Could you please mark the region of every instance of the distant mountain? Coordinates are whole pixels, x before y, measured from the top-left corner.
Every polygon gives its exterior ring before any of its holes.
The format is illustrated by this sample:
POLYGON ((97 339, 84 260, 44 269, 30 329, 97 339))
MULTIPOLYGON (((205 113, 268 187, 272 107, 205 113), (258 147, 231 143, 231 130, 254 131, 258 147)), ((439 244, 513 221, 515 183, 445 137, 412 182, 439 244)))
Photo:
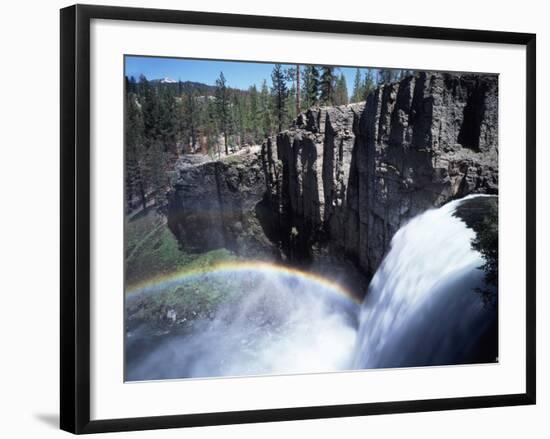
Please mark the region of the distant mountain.
MULTIPOLYGON (((149 80, 149 83, 164 87, 174 88, 177 94, 180 95, 184 93, 189 93, 194 92, 196 95, 201 96, 209 95, 210 96, 214 95, 216 88, 214 85, 209 85, 204 83, 193 81, 180 81, 167 77, 160 78, 149 80)), ((228 87, 230 90, 234 90, 243 94, 247 94, 249 90, 244 90, 228 87)), ((127 77, 128 81, 131 78, 127 77)))
POLYGON ((171 87, 175 87, 178 93, 184 93, 195 92, 199 95, 209 95, 213 94, 215 90, 215 86, 193 81, 183 81, 175 80, 171 78, 165 77, 166 78, 154 79, 149 82, 156 83, 166 85, 171 87))

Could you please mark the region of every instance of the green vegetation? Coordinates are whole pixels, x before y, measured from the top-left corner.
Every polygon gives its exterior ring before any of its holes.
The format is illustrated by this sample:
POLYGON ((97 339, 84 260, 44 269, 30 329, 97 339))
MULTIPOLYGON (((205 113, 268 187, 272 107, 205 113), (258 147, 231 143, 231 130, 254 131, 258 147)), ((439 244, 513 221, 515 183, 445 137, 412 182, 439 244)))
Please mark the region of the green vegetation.
POLYGON ((175 324, 186 326, 192 324, 197 318, 210 318, 219 304, 241 290, 237 283, 238 279, 231 279, 214 276, 208 273, 210 268, 223 261, 236 260, 235 255, 224 248, 203 253, 186 253, 179 248, 175 238, 166 226, 165 219, 154 208, 150 207, 134 215, 126 218, 125 242, 126 284, 128 290, 141 282, 180 272, 196 272, 205 274, 190 277, 175 285, 168 285, 152 294, 145 294, 137 296, 127 303, 127 309, 130 328, 146 323, 153 329, 162 329, 175 324))
POLYGON ((163 290, 150 294, 145 294, 128 303, 128 314, 135 323, 147 323, 156 328, 165 328, 176 324, 185 326, 190 325, 197 319, 211 319, 220 304, 228 300, 241 290, 237 282, 229 280, 223 280, 219 277, 204 274, 194 279, 193 278, 183 281, 177 286, 167 287, 163 290))
POLYGON ((408 75, 412 74, 413 71, 409 70, 397 69, 378 69, 378 84, 385 84, 397 81, 408 75))
POLYGON ((286 80, 286 73, 280 64, 275 64, 271 77, 273 85, 272 90, 274 112, 278 129, 278 131, 282 131, 284 126, 287 122, 286 105, 288 98, 288 90, 286 80))
POLYGON ((334 73, 335 67, 323 66, 321 75, 320 84, 320 100, 323 105, 331 105, 333 101, 334 97, 335 77, 334 73))
POLYGON ((165 218, 153 208, 149 208, 127 219, 125 232, 126 240, 125 247, 126 285, 130 287, 142 281, 176 272, 182 270, 188 270, 203 269, 222 261, 231 260, 236 258, 231 252, 225 249, 221 249, 199 254, 186 253, 179 248, 177 240, 166 226, 165 218))
POLYGON ((354 80, 354 83, 352 97, 352 101, 357 102, 361 101, 363 99, 364 95, 364 88, 362 82, 361 73, 359 68, 357 68, 354 80))
POLYGON ((317 66, 309 65, 304 67, 304 77, 302 93, 302 100, 306 108, 312 107, 318 104, 319 92, 319 71, 317 66))
MULTIPOLYGON (((186 82, 165 82, 157 80, 149 80, 143 75, 137 80, 133 77, 126 77, 125 142, 126 146, 125 191, 127 213, 149 206, 163 206, 169 186, 169 177, 180 154, 185 153, 200 153, 220 158, 248 145, 261 144, 264 139, 288 128, 300 111, 319 105, 346 105, 350 100, 345 77, 338 67, 328 66, 274 64, 271 76, 263 81, 259 90, 254 84, 244 91, 228 87, 225 75, 221 71, 214 85, 186 82)), ((363 101, 376 84, 400 79, 408 71, 381 69, 357 69, 351 102, 363 101), (366 73, 362 79, 361 70, 366 73)))
POLYGON ((485 303, 494 303, 496 299, 498 284, 498 209, 495 203, 490 209, 489 212, 482 222, 475 228, 476 232, 476 237, 472 242, 472 248, 480 252, 484 259, 484 264, 481 266, 485 273, 485 281, 486 287, 482 289, 477 290, 483 297, 485 303))
POLYGON ((230 104, 229 93, 226 85, 226 81, 222 71, 220 73, 220 77, 216 81, 215 107, 216 115, 218 116, 220 128, 224 136, 225 153, 228 154, 228 133, 230 121, 230 104))
MULTIPOLYGON (((373 75, 372 71, 368 70, 365 76, 363 86, 361 90, 363 98, 362 100, 366 100, 367 96, 375 89, 376 85, 373 75)), ((405 76, 403 72, 401 76, 405 76)))
POLYGON ((342 73, 335 82, 334 97, 334 105, 346 105, 349 103, 347 86, 345 77, 342 73))
POLYGON ((485 304, 496 304, 498 294, 498 197, 475 197, 461 203, 457 208, 454 215, 461 219, 476 233, 471 243, 472 249, 480 253, 484 261, 480 268, 485 272, 483 288, 476 288, 476 292, 480 294, 485 304))

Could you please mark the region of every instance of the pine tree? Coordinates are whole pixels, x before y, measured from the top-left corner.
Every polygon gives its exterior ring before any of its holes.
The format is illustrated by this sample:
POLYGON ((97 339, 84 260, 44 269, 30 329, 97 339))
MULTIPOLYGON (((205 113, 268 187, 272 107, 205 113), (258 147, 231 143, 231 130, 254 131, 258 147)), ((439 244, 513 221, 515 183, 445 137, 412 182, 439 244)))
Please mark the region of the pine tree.
POLYGON ((259 99, 260 107, 260 125, 262 129, 262 134, 265 138, 271 136, 273 132, 272 119, 271 103, 271 99, 269 91, 266 80, 264 79, 261 90, 259 99))
POLYGON ((379 83, 388 84, 395 81, 399 79, 399 71, 394 69, 380 69, 379 72, 379 83))
POLYGON ((276 63, 271 74, 272 82, 272 92, 274 111, 277 122, 279 132, 283 131, 283 126, 285 125, 287 117, 286 112, 287 108, 286 105, 288 97, 288 91, 286 83, 286 74, 281 65, 276 63))
POLYGON ((183 125, 182 132, 185 146, 190 145, 190 152, 195 152, 197 147, 197 139, 199 128, 199 119, 200 115, 198 97, 195 90, 190 89, 182 96, 181 105, 183 113, 182 117, 183 125))
POLYGON ((176 134, 177 130, 176 111, 175 88, 170 85, 172 84, 159 84, 158 98, 159 102, 158 111, 158 119, 157 123, 158 133, 158 139, 166 153, 176 154, 176 134))
POLYGON ((295 119, 298 113, 297 114, 297 110, 296 95, 297 95, 296 90, 294 85, 292 85, 288 92, 288 99, 287 99, 285 112, 287 121, 291 121, 295 119))
POLYGON ((260 107, 260 100, 258 92, 256 85, 252 85, 248 90, 249 96, 249 115, 248 117, 251 136, 255 144, 260 141, 261 112, 260 107))
POLYGON ((398 79, 400 80, 406 78, 404 77, 410 76, 414 74, 414 70, 402 69, 398 71, 399 73, 398 79))
POLYGON ((127 94, 131 93, 135 95, 137 92, 137 84, 136 80, 134 76, 133 76, 128 77, 130 78, 126 77, 126 90, 127 94))
POLYGON ((291 87, 288 91, 288 97, 286 107, 287 120, 293 120, 300 111, 300 98, 299 94, 300 74, 300 66, 298 65, 293 66, 295 67, 291 67, 286 70, 286 80, 291 83, 291 87))
POLYGON ((144 75, 141 75, 138 87, 143 118, 144 130, 144 135, 146 143, 148 144, 159 136, 158 125, 160 109, 158 95, 157 91, 149 82, 144 75))
POLYGON ((201 109, 201 131, 206 141, 206 145, 201 144, 201 149, 206 148, 207 152, 213 157, 216 153, 220 158, 220 146, 218 141, 219 137, 217 114, 217 104, 215 100, 212 102, 207 94, 205 97, 204 103, 201 109))
POLYGON ((153 198, 156 206, 160 206, 165 202, 166 189, 169 182, 168 177, 168 162, 165 147, 160 139, 159 139, 150 143, 145 159, 145 166, 152 198, 153 198))
POLYGON ((216 113, 220 126, 220 128, 224 136, 225 150, 225 154, 229 155, 228 142, 230 119, 229 120, 230 103, 228 90, 226 84, 226 80, 222 72, 220 72, 220 76, 216 81, 216 91, 215 95, 216 101, 216 113))
POLYGON ((309 102, 308 95, 308 91, 310 79, 308 74, 309 66, 305 66, 303 72, 303 79, 301 83, 301 91, 300 89, 301 101, 302 105, 306 108, 308 108, 311 106, 309 102))
POLYGON ((364 94, 362 100, 366 100, 367 96, 375 89, 375 81, 373 75, 373 69, 367 69, 367 71, 365 75, 365 78, 363 88, 363 92, 364 94))
POLYGON ((319 90, 319 73, 317 67, 313 65, 306 65, 304 72, 303 90, 302 90, 304 105, 308 108, 312 107, 318 104, 319 90))
POLYGON ((135 93, 127 93, 125 125, 125 153, 126 151, 125 170, 126 199, 128 211, 132 209, 134 197, 138 195, 142 209, 146 208, 146 185, 143 167, 143 163, 145 155, 144 134, 143 115, 135 93))
POLYGON ((240 147, 244 146, 246 134, 246 128, 247 124, 246 119, 246 100, 241 91, 237 90, 233 90, 232 94, 231 103, 231 120, 234 122, 236 134, 237 134, 238 138, 234 143, 240 147))
POLYGON ((359 68, 357 68, 354 80, 354 84, 352 98, 352 102, 359 102, 363 100, 364 100, 365 94, 365 87, 361 77, 361 72, 359 68))
POLYGON ((334 105, 347 105, 349 101, 348 94, 347 86, 345 77, 342 73, 336 81, 334 92, 334 97, 333 101, 334 105))
POLYGON ((296 110, 296 114, 299 114, 301 111, 301 92, 300 75, 301 67, 298 63, 296 66, 296 85, 295 90, 296 110))
POLYGON ((320 83, 320 100, 323 105, 332 105, 334 98, 335 78, 334 71, 334 67, 324 66, 323 65, 320 83))

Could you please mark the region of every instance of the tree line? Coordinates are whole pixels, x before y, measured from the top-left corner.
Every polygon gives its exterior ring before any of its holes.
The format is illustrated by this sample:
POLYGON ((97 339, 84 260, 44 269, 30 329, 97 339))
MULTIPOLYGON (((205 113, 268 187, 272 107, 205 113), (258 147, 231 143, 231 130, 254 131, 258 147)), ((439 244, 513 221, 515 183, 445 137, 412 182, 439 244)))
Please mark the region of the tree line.
POLYGON ((338 68, 330 66, 274 64, 269 80, 265 78, 259 87, 253 85, 244 90, 229 87, 222 71, 213 86, 192 83, 152 81, 142 75, 138 79, 126 76, 125 149, 125 176, 127 209, 131 210, 139 206, 145 208, 149 202, 158 203, 169 183, 170 171, 181 153, 200 153, 219 157, 249 145, 259 144, 266 138, 286 129, 301 111, 316 106, 344 105, 365 100, 366 96, 379 84, 397 80, 410 72, 385 69, 357 69, 351 94, 349 93, 344 74, 338 68))

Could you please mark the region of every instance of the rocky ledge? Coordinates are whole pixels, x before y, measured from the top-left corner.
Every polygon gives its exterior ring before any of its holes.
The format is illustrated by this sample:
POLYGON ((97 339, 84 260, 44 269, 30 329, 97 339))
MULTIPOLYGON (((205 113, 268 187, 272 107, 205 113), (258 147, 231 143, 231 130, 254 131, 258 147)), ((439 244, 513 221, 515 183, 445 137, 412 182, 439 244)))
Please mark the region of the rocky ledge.
POLYGON ((427 209, 471 193, 498 194, 498 77, 493 75, 423 73, 378 88, 369 95, 366 102, 346 106, 311 109, 299 115, 291 128, 265 141, 259 151, 253 150, 219 160, 190 166, 188 161, 179 167, 177 182, 170 194, 167 215, 170 228, 183 246, 198 250, 225 247, 253 256, 255 252, 298 261, 347 261, 369 277, 380 263, 394 234, 405 221, 427 209))

